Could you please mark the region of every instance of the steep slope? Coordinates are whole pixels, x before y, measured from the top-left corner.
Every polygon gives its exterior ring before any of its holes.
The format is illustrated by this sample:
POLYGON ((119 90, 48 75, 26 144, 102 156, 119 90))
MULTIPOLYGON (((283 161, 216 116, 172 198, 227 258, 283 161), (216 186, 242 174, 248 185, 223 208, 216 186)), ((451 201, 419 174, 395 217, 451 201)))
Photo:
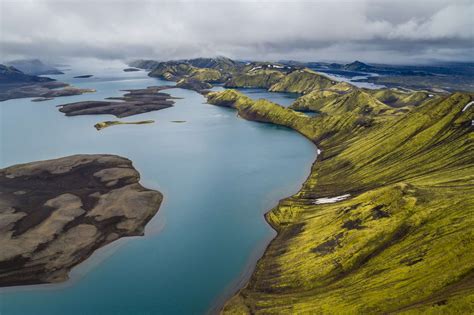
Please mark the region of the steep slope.
POLYGON ((337 83, 325 76, 319 74, 309 69, 303 69, 294 71, 287 75, 281 80, 275 84, 270 87, 269 91, 274 92, 281 92, 306 93, 316 90, 329 88, 337 83))
POLYGON ((185 61, 169 61, 167 62, 162 62, 157 64, 149 74, 149 76, 154 77, 158 77, 166 80, 173 81, 178 81, 184 78, 191 78, 198 81, 205 82, 220 82, 223 77, 222 73, 218 70, 210 68, 198 68, 185 61))
POLYGON ((219 82, 223 79, 223 74, 218 70, 210 68, 199 68, 194 70, 190 73, 190 77, 195 80, 197 80, 203 82, 219 82))
POLYGON ((210 103, 236 108, 243 118, 274 123, 293 128, 317 143, 322 152, 299 193, 282 201, 266 215, 267 220, 278 232, 278 236, 271 242, 247 286, 227 303, 223 313, 233 314, 259 313, 270 314, 365 314, 398 312, 407 313, 431 312, 436 313, 472 313, 474 297, 474 234, 474 185, 473 106, 466 106, 472 102, 472 95, 459 93, 430 100, 408 111, 391 108, 362 91, 354 91, 331 103, 321 103, 319 108, 323 115, 311 118, 266 101, 253 101, 234 91, 208 94, 210 103), (371 124, 358 124, 358 119, 371 119, 371 124))
POLYGON ((345 82, 340 82, 326 89, 322 90, 315 90, 301 96, 292 103, 290 107, 292 109, 302 111, 311 111, 318 112, 322 106, 326 104, 334 101, 340 98, 345 94, 349 93, 355 89, 355 87, 345 82))
POLYGON ((184 62, 174 61, 169 61, 167 62, 161 62, 156 65, 149 74, 149 76, 154 77, 159 77, 171 81, 176 81, 182 78, 182 77, 190 75, 196 68, 184 62))
MULTIPOLYGON (((404 91, 396 89, 364 89, 362 90, 374 99, 394 108, 405 108, 406 111, 411 107, 420 105, 439 97, 441 95, 422 91, 404 91)), ((314 90, 298 98, 289 108, 302 111, 313 111, 318 112, 321 107, 343 97, 346 94, 357 89, 353 86, 345 82, 341 82, 327 89, 319 90, 314 90)))
POLYGON ((405 92, 398 89, 381 89, 379 90, 369 90, 368 92, 376 98, 382 102, 393 107, 417 106, 430 99, 439 95, 423 91, 415 91, 405 92))
POLYGON ((276 83, 284 77, 284 73, 280 71, 274 70, 260 69, 260 70, 248 72, 240 73, 233 75, 229 80, 225 82, 225 86, 233 88, 237 87, 244 88, 263 88, 267 89, 276 83))
POLYGON ((201 68, 208 68, 218 70, 224 72, 230 72, 234 71, 238 68, 243 65, 243 64, 233 60, 229 58, 220 56, 215 58, 201 58, 189 59, 185 61, 194 67, 201 68))

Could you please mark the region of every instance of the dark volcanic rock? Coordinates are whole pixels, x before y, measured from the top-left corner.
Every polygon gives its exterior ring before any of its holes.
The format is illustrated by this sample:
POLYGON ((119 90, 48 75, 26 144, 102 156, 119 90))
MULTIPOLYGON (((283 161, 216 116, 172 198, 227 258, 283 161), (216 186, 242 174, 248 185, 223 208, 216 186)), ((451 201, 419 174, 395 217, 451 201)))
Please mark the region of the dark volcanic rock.
POLYGON ((87 75, 82 75, 76 76, 73 78, 89 78, 93 76, 94 75, 89 75, 91 74, 87 75))
POLYGON ((77 155, 63 158, 17 165, 0 170, 0 286, 9 286, 63 281, 67 279, 69 270, 87 258, 97 249, 121 237, 141 235, 147 222, 155 215, 162 201, 161 193, 147 189, 139 184, 139 173, 134 169, 130 160, 115 155, 77 155))
POLYGON ((120 118, 162 109, 173 106, 174 102, 169 94, 159 92, 162 90, 171 87, 169 86, 162 86, 158 87, 149 87, 145 89, 129 90, 124 90, 128 92, 122 97, 112 97, 108 99, 121 100, 120 102, 116 101, 85 101, 61 105, 59 110, 69 116, 84 115, 107 114, 111 114, 120 118))

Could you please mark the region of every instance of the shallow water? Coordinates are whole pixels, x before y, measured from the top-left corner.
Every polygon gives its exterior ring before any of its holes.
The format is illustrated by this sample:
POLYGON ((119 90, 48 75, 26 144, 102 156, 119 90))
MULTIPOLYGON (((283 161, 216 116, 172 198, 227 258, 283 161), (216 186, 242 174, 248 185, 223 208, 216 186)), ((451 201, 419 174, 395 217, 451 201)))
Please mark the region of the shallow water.
MULTIPOLYGON (((98 100, 111 96, 121 96, 120 89, 141 88, 153 85, 167 85, 171 83, 147 77, 145 72, 124 72, 114 66, 101 69, 73 70, 57 78, 81 87, 96 88, 96 93, 55 99, 50 101, 35 103, 27 99, 13 100, 0 103, 0 167, 19 163, 83 153, 106 153, 117 154, 130 158, 141 174, 143 186, 160 190, 164 195, 164 202, 159 212, 147 226, 145 236, 122 239, 98 251, 84 263, 74 269, 68 282, 61 284, 5 288, 0 291, 0 314, 204 314, 227 294, 231 293, 236 281, 251 270, 252 264, 275 233, 264 221, 263 214, 276 204, 278 200, 296 192, 308 174, 317 149, 305 138, 286 128, 246 121, 238 118, 233 110, 205 104, 204 98, 195 92, 179 89, 168 90, 172 95, 181 97, 172 108, 126 118, 124 121, 155 120, 155 124, 114 126, 98 132, 92 126, 99 121, 116 119, 111 115, 66 117, 56 109, 56 105, 83 100, 98 100), (73 75, 95 74, 91 79, 72 79, 73 75), (185 123, 173 123, 172 120, 185 120, 185 123)), ((285 105, 287 97, 261 91, 260 95, 285 105)))

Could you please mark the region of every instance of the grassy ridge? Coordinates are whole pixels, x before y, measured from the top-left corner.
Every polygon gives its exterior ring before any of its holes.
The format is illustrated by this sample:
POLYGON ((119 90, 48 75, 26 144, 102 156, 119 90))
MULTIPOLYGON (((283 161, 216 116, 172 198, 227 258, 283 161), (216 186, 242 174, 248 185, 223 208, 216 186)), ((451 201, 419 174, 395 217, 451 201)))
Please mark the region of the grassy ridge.
POLYGON ((219 82, 222 78, 222 73, 216 69, 206 68, 199 68, 195 67, 190 64, 182 62, 163 62, 156 65, 149 75, 153 77, 159 77, 171 81, 177 81, 184 77, 188 77, 198 81, 205 82, 219 82))
POLYGON ((271 242, 248 284, 225 305, 224 314, 263 313, 267 314, 298 313, 358 314, 399 312, 408 313, 471 313, 474 309, 474 232, 474 161, 473 132, 474 107, 463 110, 472 99, 472 95, 458 93, 443 97, 414 97, 396 105, 384 103, 386 95, 374 95, 369 92, 355 89, 336 94, 330 99, 314 103, 308 100, 308 95, 324 93, 318 91, 302 96, 312 108, 322 114, 313 118, 264 100, 254 101, 235 91, 230 90, 208 94, 208 103, 236 108, 242 118, 283 125, 295 129, 316 143, 322 151, 300 192, 282 201, 266 215, 267 220, 278 232, 278 236, 271 242), (351 194, 347 200, 330 204, 315 204, 318 198, 339 196, 351 194))
POLYGON ((283 78, 284 74, 280 71, 272 70, 260 70, 258 71, 250 72, 238 73, 232 76, 225 84, 226 87, 236 87, 259 88, 269 88, 283 78))
POLYGON ((269 91, 274 92, 282 92, 303 93, 307 93, 316 89, 323 89, 328 88, 336 84, 336 82, 323 75, 321 75, 309 69, 303 69, 301 70, 294 71, 287 75, 281 80, 272 86, 270 87, 269 91))

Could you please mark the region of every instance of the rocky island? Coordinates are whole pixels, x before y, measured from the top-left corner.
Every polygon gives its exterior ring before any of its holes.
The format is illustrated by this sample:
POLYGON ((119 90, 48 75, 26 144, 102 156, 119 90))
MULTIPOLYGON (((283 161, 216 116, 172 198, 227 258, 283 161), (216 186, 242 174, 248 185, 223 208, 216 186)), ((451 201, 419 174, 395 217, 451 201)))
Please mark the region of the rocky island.
POLYGON ((86 75, 82 75, 74 76, 74 78, 78 78, 81 79, 86 78, 90 78, 94 76, 92 74, 88 74, 86 75))
POLYGON ((143 235, 144 226, 157 212, 162 200, 161 192, 147 189, 139 184, 140 175, 133 167, 131 161, 122 157, 111 155, 76 155, 58 159, 15 165, 0 170, 0 263, 0 286, 22 285, 65 281, 71 268, 88 258, 95 250, 122 237, 143 235))
POLYGON ((173 106, 172 96, 159 91, 170 88, 170 86, 158 86, 156 87, 149 87, 145 89, 125 90, 127 93, 122 97, 110 97, 109 99, 118 101, 88 101, 78 102, 61 105, 59 106, 59 110, 68 116, 85 115, 110 114, 115 116, 121 118, 143 113, 164 109, 173 106))
POLYGON ((0 65, 0 101, 5 101, 10 99, 35 97, 45 100, 56 97, 78 95, 96 91, 92 89, 82 89, 73 87, 68 84, 54 80, 50 78, 26 74, 12 66, 0 65))
POLYGON ((106 128, 117 125, 132 125, 149 124, 154 123, 154 120, 146 120, 144 121, 129 122, 115 121, 108 121, 100 122, 94 125, 94 126, 98 131, 103 129, 106 128))

